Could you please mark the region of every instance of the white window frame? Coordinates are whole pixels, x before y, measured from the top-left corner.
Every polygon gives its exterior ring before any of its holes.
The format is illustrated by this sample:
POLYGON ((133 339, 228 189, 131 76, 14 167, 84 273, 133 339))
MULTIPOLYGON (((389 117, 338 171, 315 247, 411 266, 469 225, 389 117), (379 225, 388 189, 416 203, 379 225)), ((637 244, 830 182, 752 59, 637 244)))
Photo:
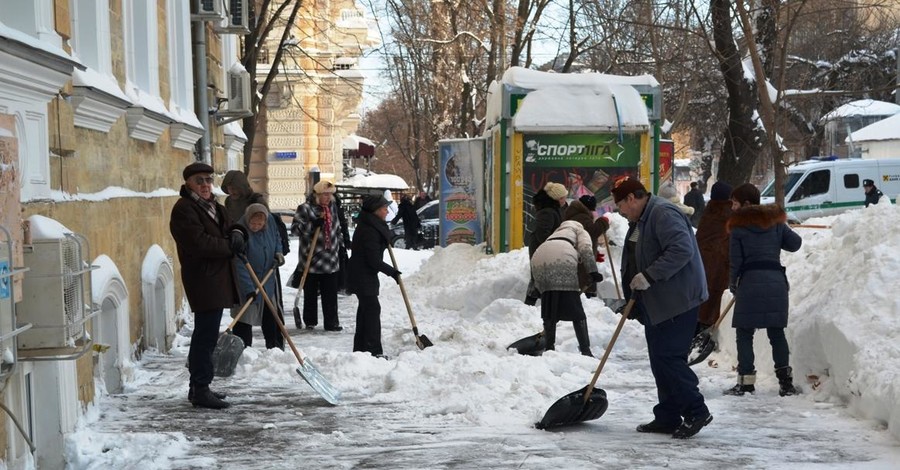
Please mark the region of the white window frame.
POLYGON ((169 84, 170 96, 168 106, 173 118, 179 121, 172 125, 170 133, 172 146, 190 151, 203 134, 203 127, 194 111, 194 98, 193 93, 194 79, 193 74, 190 11, 190 4, 182 0, 166 0, 166 20, 169 61, 169 84))
POLYGON ((15 0, 0 0, 0 12, 3 12, 0 21, 41 41, 49 43, 59 48, 62 48, 62 39, 56 32, 54 22, 55 14, 52 0, 31 0, 27 1, 15 0))
POLYGON ((159 55, 157 0, 122 0, 122 19, 124 43, 126 76, 125 93, 133 105, 126 111, 126 118, 129 130, 129 134, 132 138, 155 143, 170 124, 177 121, 166 108, 159 91, 159 55))
MULTIPOLYGON (((248 139, 240 126, 240 122, 232 122, 222 126, 224 137, 227 163, 230 170, 236 170, 243 171, 243 157, 244 145, 248 139)), ((229 75, 229 71, 232 65, 239 61, 238 57, 238 36, 234 35, 221 35, 221 50, 222 74, 221 81, 226 89, 224 90, 225 96, 231 96, 229 75)))

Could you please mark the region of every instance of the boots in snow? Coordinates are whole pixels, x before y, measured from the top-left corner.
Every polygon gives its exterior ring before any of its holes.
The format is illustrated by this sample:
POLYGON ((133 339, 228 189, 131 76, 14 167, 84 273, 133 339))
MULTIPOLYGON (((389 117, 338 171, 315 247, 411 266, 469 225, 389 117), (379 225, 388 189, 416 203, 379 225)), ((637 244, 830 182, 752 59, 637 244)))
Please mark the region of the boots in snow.
POLYGON ((194 388, 193 400, 191 402, 194 407, 201 407, 213 409, 221 409, 228 408, 230 404, 214 395, 208 386, 202 385, 196 385, 194 388))
POLYGON ((555 350, 555 346, 556 332, 557 322, 545 322, 544 327, 545 351, 555 350))
MULTIPOLYGON (((194 399, 195 390, 195 386, 190 384, 188 396, 188 400, 193 403, 194 399)), ((210 392, 217 398, 221 400, 223 400, 228 396, 224 393, 212 391, 210 392)))
POLYGON ((573 321, 573 324, 580 351, 583 356, 594 357, 591 352, 590 347, 590 341, 588 333, 587 324, 586 320, 573 321))
POLYGON ((748 375, 738 375, 738 383, 733 387, 724 391, 723 395, 742 396, 746 393, 755 393, 755 372, 748 375))
POLYGON ((780 387, 779 396, 789 396, 798 394, 801 392, 792 384, 792 368, 788 366, 775 369, 776 377, 778 378, 780 387))

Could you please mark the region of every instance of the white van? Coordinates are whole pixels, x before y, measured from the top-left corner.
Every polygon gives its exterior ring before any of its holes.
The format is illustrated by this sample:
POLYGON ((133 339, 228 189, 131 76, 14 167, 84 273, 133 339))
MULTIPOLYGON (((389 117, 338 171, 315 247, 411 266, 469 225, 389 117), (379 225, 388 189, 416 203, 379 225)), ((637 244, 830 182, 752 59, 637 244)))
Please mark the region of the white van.
MULTIPOLYGON (((885 196, 881 199, 890 198, 893 203, 900 192, 900 159, 875 160, 859 159, 814 159, 789 166, 785 182, 785 208, 788 213, 789 220, 799 222, 812 217, 833 215, 855 208, 864 207, 865 194, 862 185, 863 179, 872 179, 885 196)), ((775 188, 773 179, 761 193, 763 204, 774 203, 775 188)))

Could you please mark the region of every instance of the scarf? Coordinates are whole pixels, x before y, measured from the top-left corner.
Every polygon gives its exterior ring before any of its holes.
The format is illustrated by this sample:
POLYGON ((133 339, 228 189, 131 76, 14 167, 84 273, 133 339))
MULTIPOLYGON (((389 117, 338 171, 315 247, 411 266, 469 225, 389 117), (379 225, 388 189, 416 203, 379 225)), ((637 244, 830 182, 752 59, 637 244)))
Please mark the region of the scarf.
POLYGON ((331 250, 331 244, 332 222, 333 224, 332 217, 329 204, 320 206, 325 223, 323 228, 324 234, 324 246, 326 250, 331 250))
POLYGON ((200 197, 196 192, 190 191, 191 198, 202 208, 203 208, 210 217, 217 223, 219 222, 218 217, 217 219, 216 202, 214 197, 209 200, 205 200, 200 197))

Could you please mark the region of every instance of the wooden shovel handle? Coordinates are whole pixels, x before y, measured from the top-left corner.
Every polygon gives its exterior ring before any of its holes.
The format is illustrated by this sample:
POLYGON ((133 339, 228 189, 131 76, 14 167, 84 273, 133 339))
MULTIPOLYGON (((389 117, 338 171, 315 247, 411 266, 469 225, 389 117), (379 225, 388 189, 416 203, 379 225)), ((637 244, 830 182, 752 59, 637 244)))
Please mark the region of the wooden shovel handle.
POLYGON ((283 336, 288 343, 290 347, 301 366, 304 364, 303 359, 292 340, 285 327, 278 315, 279 309, 276 308, 267 294, 262 284, 259 280, 246 257, 243 257, 244 264, 249 273, 251 278, 257 286, 261 293, 265 302, 271 311, 274 320, 278 326, 283 336))
POLYGON ((609 263, 611 271, 613 276, 616 289, 617 298, 621 300, 622 296, 619 286, 618 278, 614 264, 612 258, 613 258, 612 254, 610 250, 608 237, 605 231, 603 235, 604 242, 607 253, 607 260, 609 263))
POLYGON ((628 301, 622 314, 622 316, 612 337, 607 345, 598 367, 594 375, 585 392, 584 403, 588 402, 591 394, 603 368, 619 335, 635 304, 635 299, 633 298, 628 301))
MULTIPOLYGON (((401 276, 398 276, 398 282, 401 292, 415 336, 416 336, 418 342, 418 337, 417 326, 416 322, 401 276)), ((388 246, 388 250, 394 269, 399 271, 397 263, 391 246, 389 242, 388 246)))
POLYGON ((826 225, 806 224, 790 224, 789 227, 794 228, 799 228, 820 229, 831 229, 831 225, 826 225))
POLYGON ((306 260, 304 270, 297 290, 303 290, 309 271, 320 231, 320 227, 317 227, 314 232, 309 249, 306 260))
MULTIPOLYGON (((226 331, 232 331, 234 327, 252 303, 254 299, 247 299, 231 323, 227 327, 226 331)), ((264 284, 271 276, 274 273, 275 267, 272 267, 266 274, 260 284, 264 284)), ((258 286, 255 292, 258 293, 260 288, 258 286)))
POLYGON ((724 319, 730 311, 734 305, 736 298, 733 296, 720 316, 714 325, 712 329, 713 331, 717 330, 724 319))

